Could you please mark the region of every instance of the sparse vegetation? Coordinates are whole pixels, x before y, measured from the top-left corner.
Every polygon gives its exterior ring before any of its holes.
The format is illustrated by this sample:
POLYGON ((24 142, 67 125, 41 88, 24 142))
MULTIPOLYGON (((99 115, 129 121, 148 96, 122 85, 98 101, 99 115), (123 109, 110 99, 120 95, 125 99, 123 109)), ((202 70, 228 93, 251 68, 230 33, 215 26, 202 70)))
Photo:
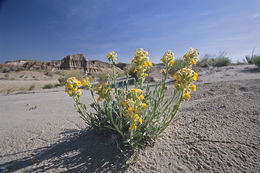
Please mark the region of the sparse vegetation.
POLYGON ((44 89, 48 89, 56 87, 52 84, 50 82, 49 84, 45 84, 42 88, 44 89))
POLYGON ((7 78, 9 77, 9 74, 5 74, 4 77, 7 78))
POLYGON ((245 58, 248 64, 255 64, 253 63, 254 55, 250 56, 245 56, 245 58))
POLYGON ((47 71, 45 71, 44 75, 51 77, 53 76, 53 72, 47 71))
POLYGON ((65 77, 63 76, 61 76, 58 80, 60 85, 63 86, 65 85, 66 81, 65 77))
POLYGON ((12 89, 7 89, 6 94, 10 94, 14 92, 14 90, 12 89))
POLYGON ((260 56, 255 57, 253 58, 252 63, 258 66, 259 68, 260 66, 260 56))
POLYGON ((58 87, 63 85, 57 84, 55 84, 54 87, 58 87))
POLYGON ((179 70, 185 67, 185 62, 181 59, 177 59, 169 71, 169 74, 173 75, 174 74, 179 70))
POLYGON ((9 73, 10 72, 10 68, 4 67, 5 68, 1 68, 0 71, 2 73, 9 73))
POLYGON ((231 60, 227 57, 224 55, 227 53, 223 52, 220 52, 219 55, 208 55, 208 54, 203 57, 197 64, 198 66, 203 67, 207 67, 212 66, 219 67, 231 65, 231 60))
POLYGON ((129 72, 128 72, 130 77, 135 78, 137 81, 137 76, 135 72, 134 73, 135 67, 136 66, 132 65, 129 70, 129 72))
POLYGON ((29 89, 30 91, 34 89, 35 87, 35 85, 33 84, 29 87, 28 91, 29 89))
POLYGON ((107 82, 109 77, 110 75, 112 75, 107 72, 99 72, 101 73, 97 73, 94 77, 98 82, 103 82, 101 81, 107 82))
POLYGON ((25 70, 24 67, 15 66, 12 66, 8 67, 4 67, 0 68, 0 72, 3 73, 8 73, 12 71, 18 72, 21 71, 25 70))

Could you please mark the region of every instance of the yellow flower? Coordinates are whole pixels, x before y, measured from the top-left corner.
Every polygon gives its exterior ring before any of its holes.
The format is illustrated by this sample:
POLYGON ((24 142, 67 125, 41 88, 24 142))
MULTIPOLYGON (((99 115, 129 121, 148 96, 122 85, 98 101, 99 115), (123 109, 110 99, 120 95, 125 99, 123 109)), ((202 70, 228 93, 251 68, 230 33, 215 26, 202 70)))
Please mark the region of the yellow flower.
POLYGON ((194 64, 198 63, 193 59, 192 58, 192 63, 194 64))
POLYGON ((188 92, 185 92, 184 98, 187 100, 189 100, 191 96, 190 95, 188 92))
POLYGON ((145 62, 143 62, 142 66, 145 67, 149 65, 145 62))
POLYGON ((137 114, 135 114, 135 119, 139 120, 139 115, 137 114))
POLYGON ((166 69, 163 69, 159 72, 164 73, 166 72, 166 69))
POLYGON ((192 84, 192 88, 191 86, 192 91, 196 91, 196 85, 192 84))
POLYGON ((146 78, 147 76, 149 75, 145 73, 146 78))
POLYGON ((149 67, 153 65, 152 64, 149 60, 149 56, 150 56, 147 51, 146 51, 141 48, 136 50, 135 49, 136 54, 131 64, 135 67, 134 71, 136 74, 139 81, 144 81, 147 76, 145 73, 147 71, 151 68, 149 67))
POLYGON ((129 130, 135 130, 137 128, 136 124, 131 124, 129 130))
POLYGON ((144 96, 142 95, 140 95, 140 99, 143 100, 144 98, 144 96))
POLYGON ((82 85, 85 87, 88 87, 90 84, 88 80, 88 78, 87 78, 82 81, 82 85))
POLYGON ((134 111, 133 107, 129 107, 128 109, 129 113, 132 113, 134 111))
POLYGON ((70 90, 69 89, 67 93, 71 96, 72 96, 72 91, 70 90))
POLYGON ((163 55, 164 56, 160 59, 161 63, 162 61, 164 65, 168 66, 168 65, 172 66, 174 63, 174 52, 173 52, 169 50, 163 55))
POLYGON ((195 80, 197 80, 198 74, 195 72, 194 71, 193 80, 197 81, 195 80))
POLYGON ((143 106, 146 110, 148 108, 146 104, 144 103, 143 102, 143 106))
POLYGON ((142 124, 143 123, 142 118, 139 118, 139 123, 142 124))
POLYGON ((77 86, 80 86, 81 84, 81 82, 79 80, 77 83, 77 86))
POLYGON ((73 88, 73 91, 77 91, 77 88, 73 88))
POLYGON ((132 88, 132 92, 137 93, 138 91, 135 87, 133 90, 132 88))
POLYGON ((72 90, 73 86, 72 83, 71 85, 70 83, 69 88, 71 88, 72 90))
POLYGON ((112 63, 116 63, 117 59, 116 56, 117 58, 117 54, 113 51, 111 52, 109 52, 107 56, 108 60, 114 62, 112 63))
POLYGON ((169 64, 172 66, 174 64, 174 60, 170 60, 169 64))
POLYGON ((102 99, 104 98, 100 97, 99 96, 98 101, 102 102, 104 100, 102 99))
POLYGON ((121 104, 125 107, 127 106, 127 102, 125 101, 121 104))

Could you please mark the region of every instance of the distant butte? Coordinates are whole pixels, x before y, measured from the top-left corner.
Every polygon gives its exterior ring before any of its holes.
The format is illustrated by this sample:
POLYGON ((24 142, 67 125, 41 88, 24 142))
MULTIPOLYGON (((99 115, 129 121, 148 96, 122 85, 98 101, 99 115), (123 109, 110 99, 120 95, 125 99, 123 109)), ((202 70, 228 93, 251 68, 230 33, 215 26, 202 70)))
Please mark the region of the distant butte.
MULTIPOLYGON (((55 60, 48 62, 41 61, 37 60, 26 60, 8 61, 4 64, 0 64, 0 68, 7 67, 15 66, 18 67, 22 67, 26 70, 47 70, 51 71, 64 70, 75 70, 82 71, 86 73, 92 73, 101 72, 107 69, 111 68, 111 64, 97 60, 88 60, 85 55, 81 54, 75 54, 73 55, 69 55, 60 60, 55 60)), ((128 67, 129 65, 130 64, 119 63, 117 69, 117 71, 123 70, 125 69, 121 67, 128 67), (123 66, 121 65, 124 64, 123 66)))

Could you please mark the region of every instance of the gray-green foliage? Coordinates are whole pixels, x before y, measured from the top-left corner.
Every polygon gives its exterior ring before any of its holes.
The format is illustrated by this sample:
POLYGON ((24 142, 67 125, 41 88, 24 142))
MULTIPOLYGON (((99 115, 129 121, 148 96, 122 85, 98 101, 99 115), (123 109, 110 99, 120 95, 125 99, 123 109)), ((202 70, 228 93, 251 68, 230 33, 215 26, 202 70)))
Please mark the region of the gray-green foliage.
POLYGON ((169 70, 169 74, 173 75, 174 74, 179 70, 185 67, 185 63, 184 60, 180 59, 176 59, 178 60, 175 60, 175 62, 171 68, 169 70))
POLYGON ((258 57, 254 57, 252 61, 253 63, 254 64, 258 66, 259 68, 260 66, 260 56, 256 56, 258 57))
POLYGON ((52 84, 50 82, 49 84, 45 84, 42 88, 44 89, 48 89, 56 87, 52 84))
POLYGON ((219 67, 231 65, 231 60, 227 57, 225 52, 221 52, 217 55, 211 55, 207 54, 202 58, 201 58, 197 64, 198 66, 203 67, 214 66, 219 67))

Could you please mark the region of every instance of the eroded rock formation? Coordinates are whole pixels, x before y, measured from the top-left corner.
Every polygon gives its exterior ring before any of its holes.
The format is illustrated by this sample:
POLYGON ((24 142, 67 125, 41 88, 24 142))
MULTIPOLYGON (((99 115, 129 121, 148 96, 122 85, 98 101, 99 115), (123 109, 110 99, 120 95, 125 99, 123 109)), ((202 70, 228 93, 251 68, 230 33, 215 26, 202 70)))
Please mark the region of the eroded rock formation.
MULTIPOLYGON (((25 69, 26 70, 48 70, 52 71, 61 70, 76 70, 83 71, 87 73, 93 73, 102 72, 107 70, 111 68, 111 64, 97 60, 88 60, 85 55, 81 54, 75 54, 73 55, 69 55, 65 57, 61 60, 55 60, 50 62, 46 62, 35 60, 25 60, 11 61, 7 62, 4 64, 0 64, 0 68, 3 67, 21 67, 25 69)), ((124 72, 120 68, 116 67, 116 71, 120 72, 124 72)))

